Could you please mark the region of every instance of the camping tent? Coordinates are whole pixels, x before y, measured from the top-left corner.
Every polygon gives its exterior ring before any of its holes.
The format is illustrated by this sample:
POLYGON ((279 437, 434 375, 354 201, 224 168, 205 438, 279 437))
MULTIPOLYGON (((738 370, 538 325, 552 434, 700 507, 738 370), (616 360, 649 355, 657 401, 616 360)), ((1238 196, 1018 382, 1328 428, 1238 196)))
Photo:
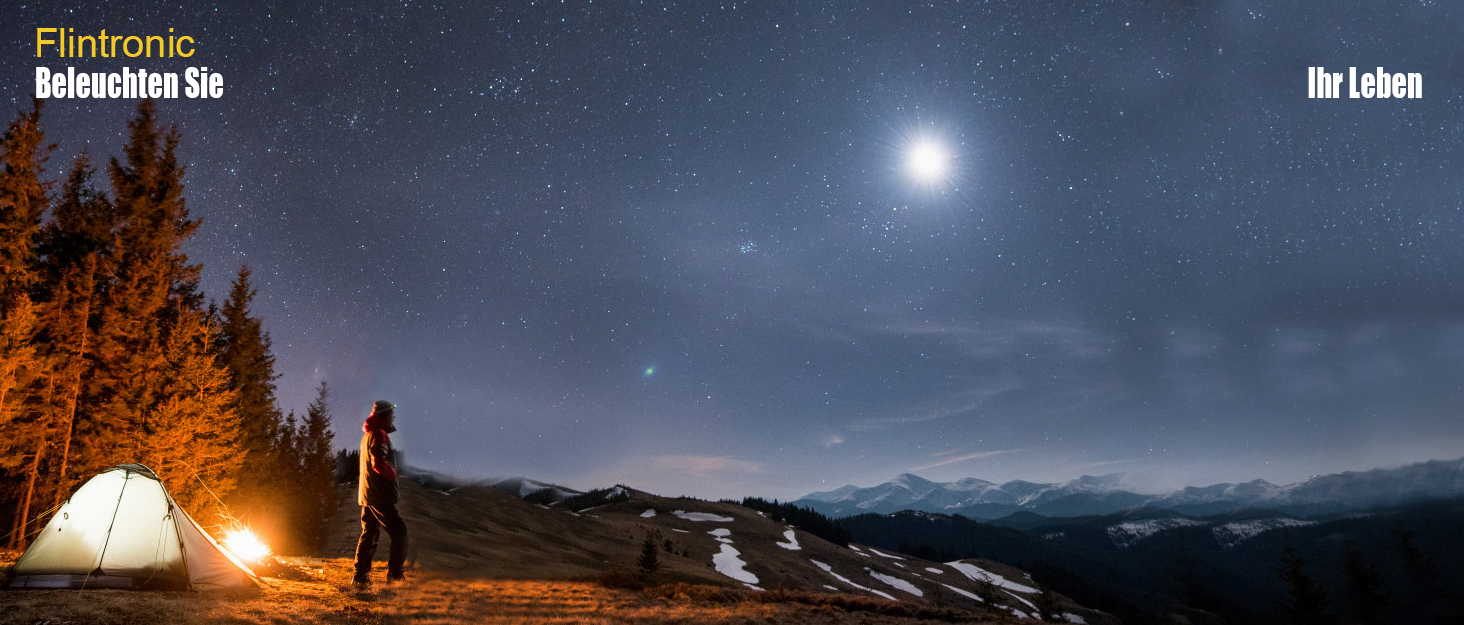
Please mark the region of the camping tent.
POLYGON ((124 464, 107 469, 83 484, 57 512, 12 569, 11 588, 96 588, 189 589, 252 586, 255 574, 215 541, 174 501, 156 474, 140 464, 124 464))

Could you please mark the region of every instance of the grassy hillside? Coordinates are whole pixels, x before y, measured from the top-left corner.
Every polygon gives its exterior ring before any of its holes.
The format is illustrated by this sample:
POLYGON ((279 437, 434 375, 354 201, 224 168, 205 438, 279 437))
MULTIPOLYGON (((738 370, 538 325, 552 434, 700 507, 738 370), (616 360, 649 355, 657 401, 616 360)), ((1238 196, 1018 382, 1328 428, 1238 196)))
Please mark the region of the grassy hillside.
MULTIPOLYGON (((360 594, 347 590, 357 529, 353 491, 343 490, 339 512, 330 526, 324 552, 317 558, 285 558, 263 572, 270 587, 229 592, 0 591, 0 623, 140 624, 145 623, 521 623, 934 623, 938 622, 1019 623, 1014 612, 1031 612, 1035 597, 975 582, 952 566, 869 549, 841 547, 774 522, 746 507, 687 499, 665 499, 634 491, 614 504, 575 512, 530 503, 487 487, 430 488, 404 482, 402 509, 411 530, 408 586, 384 588, 382 566, 376 568, 377 592, 360 594), (753 583, 728 577, 725 561, 733 548, 753 583), (648 575, 637 565, 649 536, 655 548, 657 567, 648 575)), ((1112 622, 1054 596, 1062 611, 1095 623, 1112 622)), ((1023 579, 1019 571, 1000 569, 1008 579, 1023 579)), ((8 569, 16 553, 0 563, 8 569)))

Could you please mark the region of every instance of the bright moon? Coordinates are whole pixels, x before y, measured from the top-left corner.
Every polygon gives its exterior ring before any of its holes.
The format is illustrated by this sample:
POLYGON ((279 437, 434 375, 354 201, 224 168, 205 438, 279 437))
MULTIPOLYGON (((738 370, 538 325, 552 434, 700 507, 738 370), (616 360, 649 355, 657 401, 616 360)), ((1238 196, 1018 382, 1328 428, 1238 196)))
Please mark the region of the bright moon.
POLYGON ((910 171, 918 180, 929 183, 938 181, 943 178, 947 170, 947 156, 942 146, 932 141, 926 140, 913 145, 907 155, 907 165, 910 171))

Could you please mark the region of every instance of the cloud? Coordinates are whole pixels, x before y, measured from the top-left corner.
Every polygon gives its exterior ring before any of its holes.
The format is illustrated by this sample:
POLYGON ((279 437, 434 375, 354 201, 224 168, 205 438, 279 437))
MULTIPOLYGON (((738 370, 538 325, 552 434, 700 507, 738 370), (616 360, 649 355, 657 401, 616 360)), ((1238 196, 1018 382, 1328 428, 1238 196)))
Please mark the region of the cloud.
POLYGON ((846 442, 842 436, 838 434, 828 434, 822 437, 821 442, 824 447, 828 448, 840 445, 846 442))
POLYGON ((650 461, 659 469, 684 473, 700 477, 719 474, 734 473, 752 474, 766 472, 766 466, 761 463, 723 456, 678 455, 672 456, 655 456, 650 461))
POLYGON ((933 402, 927 402, 923 405, 909 407, 899 412, 905 413, 893 416, 862 419, 852 426, 857 430, 864 431, 944 419, 970 413, 983 407, 996 396, 1023 388, 1023 383, 1014 376, 1004 375, 993 379, 982 380, 974 386, 933 402))
POLYGON ((1137 457, 1135 458, 1094 462, 1076 466, 1081 470, 1098 469, 1118 465, 1131 464, 1153 459, 1149 457, 1137 457))
MULTIPOLYGON (((942 459, 936 462, 912 468, 908 472, 913 473, 917 472, 973 460, 1001 455, 1028 451, 1028 449, 1012 449, 1008 450, 998 450, 967 453, 947 458, 942 459)), ((952 452, 945 452, 936 456, 948 455, 952 452)))

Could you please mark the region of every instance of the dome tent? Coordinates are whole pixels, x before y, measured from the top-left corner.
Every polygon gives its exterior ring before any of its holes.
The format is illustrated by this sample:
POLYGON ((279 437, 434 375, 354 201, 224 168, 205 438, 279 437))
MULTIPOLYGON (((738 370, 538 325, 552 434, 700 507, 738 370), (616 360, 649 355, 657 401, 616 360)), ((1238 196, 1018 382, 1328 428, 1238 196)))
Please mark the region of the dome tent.
POLYGON ((205 532, 173 499, 156 474, 140 464, 124 464, 107 469, 86 482, 64 503, 12 568, 9 588, 78 588, 195 589, 254 586, 257 579, 251 571, 205 532))

